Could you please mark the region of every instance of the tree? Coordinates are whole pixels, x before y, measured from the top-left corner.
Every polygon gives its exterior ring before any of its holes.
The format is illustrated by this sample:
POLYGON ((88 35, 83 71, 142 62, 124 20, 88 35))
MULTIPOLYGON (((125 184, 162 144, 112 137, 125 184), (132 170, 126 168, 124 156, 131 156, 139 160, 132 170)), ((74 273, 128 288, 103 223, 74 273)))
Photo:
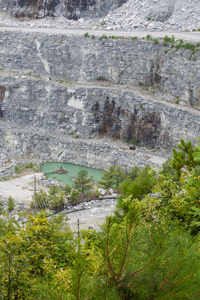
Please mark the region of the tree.
POLYGON ((0 214, 2 214, 4 210, 4 207, 3 202, 0 201, 0 214))
POLYGON ((37 210, 44 209, 48 208, 49 206, 48 196, 46 192, 42 190, 40 190, 37 194, 36 192, 36 200, 33 194, 32 199, 32 201, 30 206, 33 210, 34 209, 36 208, 37 210), (35 199, 36 201, 35 203, 35 199))
POLYGON ((74 188, 78 190, 83 194, 91 190, 93 186, 93 178, 92 176, 88 178, 88 171, 83 169, 79 171, 78 170, 78 175, 74 180, 74 188))
POLYGON ((173 168, 176 172, 177 176, 180 177, 181 175, 181 170, 184 166, 189 172, 193 168, 198 164, 194 159, 195 148, 194 145, 192 145, 191 141, 185 142, 182 138, 180 141, 180 144, 177 144, 177 148, 180 150, 178 152, 175 148, 172 149, 173 153, 173 158, 171 162, 172 169, 173 168))
POLYGON ((101 254, 107 271, 106 283, 108 288, 112 289, 113 295, 117 294, 114 299, 121 299, 125 300, 134 299, 142 300, 159 299, 165 300, 174 299, 199 299, 199 271, 197 266, 191 268, 200 254, 198 253, 198 244, 192 243, 192 239, 190 235, 170 226, 165 222, 161 222, 157 220, 150 224, 146 223, 140 215, 137 215, 137 211, 133 209, 120 224, 113 223, 111 218, 108 218, 101 235, 102 239, 100 243, 101 254))
POLYGON ((14 203, 14 199, 10 196, 8 199, 8 205, 7 206, 8 212, 12 212, 10 211, 14 210, 15 204, 14 203))
POLYGON ((121 182, 122 182, 127 178, 127 174, 125 172, 120 166, 114 167, 115 166, 110 166, 108 169, 103 171, 103 175, 100 181, 99 180, 99 185, 104 188, 107 189, 112 187, 114 188, 118 188, 121 182))
POLYGON ((123 199, 128 197, 132 200, 137 199, 141 200, 144 196, 151 192, 152 188, 154 185, 156 181, 155 171, 154 171, 148 166, 146 166, 139 174, 134 180, 128 179, 121 183, 120 188, 121 192, 121 196, 119 197, 117 206, 127 212, 127 208, 125 204, 124 206, 124 202, 123 199))
POLYGON ((64 207, 64 204, 65 194, 61 187, 55 186, 51 186, 49 190, 48 201, 51 209, 59 209, 64 207))
POLYGON ((77 199, 79 195, 79 191, 74 189, 71 191, 70 198, 70 202, 71 204, 76 203, 77 199))

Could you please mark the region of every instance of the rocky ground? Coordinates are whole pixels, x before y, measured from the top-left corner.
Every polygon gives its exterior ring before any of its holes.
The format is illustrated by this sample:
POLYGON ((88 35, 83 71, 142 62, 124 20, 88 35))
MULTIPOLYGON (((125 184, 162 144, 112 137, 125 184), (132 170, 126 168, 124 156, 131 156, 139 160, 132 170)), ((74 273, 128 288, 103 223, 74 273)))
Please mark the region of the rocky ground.
POLYGON ((73 20, 69 20, 63 16, 51 17, 40 19, 34 19, 30 20, 26 18, 17 19, 13 18, 5 11, 0 13, 0 26, 21 26, 61 28, 80 28, 91 29, 114 30, 119 30, 132 31, 136 30, 167 31, 191 31, 200 29, 200 5, 199 0, 192 0, 188 1, 184 0, 129 0, 117 9, 108 13, 108 15, 102 18, 95 18, 91 19, 87 18, 81 18, 75 21, 73 20))
MULTIPOLYGON (((28 204, 31 202, 33 194, 34 194, 34 177, 35 175, 37 179, 37 183, 43 176, 44 175, 41 173, 32 173, 34 174, 29 174, 21 177, 15 178, 5 181, 0 181, 0 199, 5 199, 11 196, 16 202, 23 202, 28 204)), ((38 186, 39 189, 43 188, 42 186, 38 186)))
MULTIPOLYGON (((8 199, 10 196, 14 199, 15 205, 15 209, 10 213, 10 217, 15 220, 20 221, 26 222, 26 217, 22 217, 20 214, 23 212, 30 212, 30 205, 34 192, 34 175, 37 179, 37 190, 43 189, 47 191, 47 187, 44 185, 61 184, 53 180, 49 179, 43 182, 43 173, 33 173, 31 174, 22 176, 22 177, 11 179, 7 181, 0 182, 0 201, 3 205, 6 212, 7 209, 8 199)), ((105 220, 106 216, 110 215, 114 212, 115 208, 116 198, 116 194, 111 195, 105 195, 102 199, 98 200, 92 200, 88 202, 84 202, 73 206, 68 206, 63 212, 68 216, 69 220, 68 222, 71 228, 75 230, 77 229, 77 220, 79 220, 80 229, 88 228, 92 228, 97 229, 105 220)))
POLYGON ((200 28, 200 5, 199 0, 192 0, 188 1, 182 0, 130 0, 123 5, 112 13, 107 15, 104 19, 105 25, 106 28, 115 30, 118 29, 129 30, 140 29, 163 30, 175 30, 182 31, 187 30, 191 31, 191 30, 200 28))

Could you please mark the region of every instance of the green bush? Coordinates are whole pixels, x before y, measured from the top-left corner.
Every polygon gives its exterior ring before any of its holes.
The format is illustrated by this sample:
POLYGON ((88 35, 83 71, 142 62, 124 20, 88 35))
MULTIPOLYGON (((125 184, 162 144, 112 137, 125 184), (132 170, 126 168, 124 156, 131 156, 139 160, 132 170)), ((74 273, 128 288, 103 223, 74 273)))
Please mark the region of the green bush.
POLYGON ((32 201, 30 205, 31 208, 34 209, 38 210, 42 209, 46 209, 49 208, 49 201, 47 193, 42 190, 41 190, 37 193, 36 194, 36 198, 35 200, 35 195, 32 196, 32 201))
POLYGON ((78 196, 80 195, 79 191, 78 191, 74 189, 74 191, 73 189, 70 195, 70 203, 72 203, 72 204, 77 202, 78 196))
POLYGON ((87 31, 84 35, 86 37, 90 37, 90 36, 87 31))
POLYGON ((93 177, 89 177, 88 179, 88 171, 83 169, 83 170, 78 171, 78 175, 74 180, 74 188, 78 190, 81 194, 83 194, 90 191, 93 187, 93 177))
POLYGON ((104 170, 100 181, 98 182, 99 186, 103 187, 103 188, 107 189, 112 187, 113 188, 118 188, 120 183, 124 181, 127 177, 127 175, 125 171, 119 166, 115 167, 113 166, 111 166, 107 169, 109 170, 104 170))
POLYGON ((64 206, 65 192, 64 194, 63 189, 57 186, 51 186, 49 190, 48 197, 49 208, 54 210, 63 208, 64 206))
POLYGON ((150 34, 147 34, 146 39, 146 40, 150 40, 151 38, 150 34))
POLYGON ((8 199, 8 203, 7 207, 8 211, 9 212, 13 211, 15 207, 14 199, 10 196, 8 199))
POLYGON ((23 165, 19 163, 15 166, 15 172, 18 174, 22 173, 23 169, 23 165))

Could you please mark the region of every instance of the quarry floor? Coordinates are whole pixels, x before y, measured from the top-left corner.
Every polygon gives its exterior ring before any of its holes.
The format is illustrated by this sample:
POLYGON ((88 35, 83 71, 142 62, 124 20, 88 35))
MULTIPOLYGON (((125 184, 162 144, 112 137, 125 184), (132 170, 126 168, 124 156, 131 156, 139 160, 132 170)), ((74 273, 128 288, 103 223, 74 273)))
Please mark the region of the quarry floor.
MULTIPOLYGON (((31 201, 34 194, 34 176, 36 176, 36 187, 38 192, 41 189, 46 190, 48 189, 40 185, 39 184, 39 180, 43 177, 43 173, 31 173, 33 174, 28 174, 15 178, 5 181, 0 181, 0 199, 6 199, 11 196, 16 202, 23 202, 29 204, 31 201)), ((96 207, 88 209, 81 210, 73 213, 67 214, 69 220, 68 222, 71 228, 75 230, 77 229, 77 221, 79 218, 80 228, 81 229, 87 228, 91 226, 92 228, 97 229, 105 220, 106 216, 111 215, 115 209, 115 205, 108 205, 106 206, 96 207)))

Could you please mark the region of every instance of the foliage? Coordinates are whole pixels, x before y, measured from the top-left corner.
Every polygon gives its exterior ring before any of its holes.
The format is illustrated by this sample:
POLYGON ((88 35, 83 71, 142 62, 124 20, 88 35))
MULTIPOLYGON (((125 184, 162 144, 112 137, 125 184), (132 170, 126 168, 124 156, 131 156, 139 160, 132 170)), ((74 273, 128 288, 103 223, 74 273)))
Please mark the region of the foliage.
POLYGON ((175 171, 171 166, 171 160, 173 159, 169 158, 162 164, 162 169, 160 170, 160 174, 164 175, 165 176, 169 176, 173 177, 174 181, 175 180, 177 179, 175 175, 175 171))
POLYGON ((19 174, 23 171, 22 165, 18 163, 15 167, 15 171, 18 175, 19 174))
POLYGON ((126 205, 124 205, 123 199, 129 197, 133 200, 136 199, 142 199, 143 196, 151 192, 152 188, 154 185, 156 181, 156 173, 148 166, 145 167, 145 168, 140 171, 138 176, 134 179, 129 178, 123 182, 121 183, 120 187, 121 193, 121 197, 119 198, 117 206, 125 211, 127 211, 127 209, 126 205))
MULTIPOLYGON (((60 267, 64 264, 67 265, 69 260, 69 252, 72 254, 74 247, 72 239, 72 235, 67 226, 63 227, 63 222, 58 222, 54 216, 54 223, 47 220, 44 214, 40 214, 35 218, 30 216, 26 227, 14 227, 8 224, 4 235, 0 237, 0 276, 1 292, 0 290, 1 299, 35 299, 36 292, 35 283, 37 287, 42 278, 45 279, 44 274, 47 264, 46 260, 53 259, 56 265, 60 267)), ((41 299, 46 299, 42 297, 41 299)))
POLYGON ((23 173, 21 172, 25 171, 23 170, 28 168, 31 169, 35 172, 40 172, 40 166, 38 166, 38 165, 31 162, 30 163, 26 163, 22 164, 23 163, 18 163, 15 167, 15 172, 18 174, 23 173))
POLYGON ((90 37, 90 36, 87 31, 84 35, 86 37, 90 37))
POLYGON ((101 180, 98 182, 100 186, 106 189, 110 188, 110 187, 114 188, 118 188, 120 183, 124 181, 127 177, 127 175, 125 171, 119 166, 115 167, 113 166, 111 166, 107 169, 109 170, 104 170, 103 173, 101 180))
POLYGON ((175 38, 172 34, 172 37, 165 36, 163 40, 163 44, 164 46, 168 46, 177 50, 181 48, 183 48, 187 50, 191 50, 191 53, 189 59, 195 54, 195 52, 199 51, 199 49, 200 43, 192 43, 188 42, 184 43, 183 39, 175 40, 175 38))
POLYGON ((49 190, 48 197, 48 202, 51 209, 59 209, 64 207, 64 204, 65 194, 62 189, 57 186, 51 186, 49 190))
POLYGON ((121 223, 116 223, 110 216, 99 232, 92 230, 84 230, 77 234, 72 233, 69 229, 63 215, 47 219, 44 212, 40 213, 37 217, 29 216, 27 224, 23 227, 19 226, 11 221, 7 222, 0 218, 0 296, 2 300, 14 299, 19 300, 25 299, 29 300, 33 299, 48 300, 62 299, 83 300, 88 299, 97 300, 101 299, 120 300, 139 299, 143 300, 158 299, 184 299, 199 299, 200 261, 199 245, 189 235, 171 226, 167 222, 154 219, 152 223, 147 222, 138 207, 132 208, 121 223))
POLYGON ((131 139, 129 138, 126 139, 126 141, 128 145, 132 144, 132 145, 140 147, 141 146, 141 142, 137 139, 136 135, 133 135, 131 139))
POLYGON ((66 197, 70 195, 72 188, 72 187, 67 184, 63 187, 55 186, 55 185, 50 187, 48 193, 42 190, 36 193, 36 206, 35 203, 35 198, 34 196, 32 197, 31 208, 35 208, 35 206, 37 210, 49 208, 52 209, 60 209, 64 207, 64 202, 66 197))
POLYGON ((8 199, 8 205, 7 206, 8 212, 12 212, 10 211, 14 210, 15 204, 14 203, 14 199, 10 196, 8 199))
POLYGON ((4 207, 3 202, 0 201, 0 213, 1 215, 4 210, 4 207))
POLYGON ((73 189, 70 195, 70 203, 72 203, 72 204, 77 202, 78 196, 80 195, 79 191, 78 191, 74 189, 73 189))
MULTIPOLYGON (((45 211, 40 212, 36 217, 27 216, 27 223, 21 225, 5 216, 0 221, 0 299, 5 300, 53 300, 57 299, 64 300, 97 300, 101 299, 114 300, 150 300, 154 299, 167 300, 200 300, 200 253, 199 249, 200 211, 200 191, 199 145, 194 149, 193 145, 181 143, 180 152, 184 154, 183 165, 179 179, 174 180, 174 171, 170 168, 172 161, 168 160, 160 172, 156 172, 147 166, 142 170, 135 166, 123 181, 121 175, 126 173, 119 169, 117 175, 121 174, 116 180, 116 186, 122 180, 120 186, 122 194, 119 201, 119 211, 112 217, 108 217, 99 231, 86 229, 82 231, 73 232, 68 228, 66 215, 61 215, 48 217, 45 211), (188 153, 192 148, 195 152, 191 157, 188 153), (127 214, 119 214, 122 208, 127 214), (191 166, 192 156, 195 164, 191 166)), ((64 188, 52 187, 48 195, 43 195, 49 200, 64 197, 70 193, 79 194, 79 191, 68 187, 64 188)), ((116 168, 112 167, 112 172, 117 172, 116 168)), ((110 180, 108 175, 105 181, 110 180)))
POLYGON ((180 144, 177 144, 178 152, 176 149, 172 149, 173 153, 173 158, 171 162, 172 169, 173 168, 176 172, 176 174, 179 178, 181 175, 181 170, 182 168, 186 168, 187 170, 191 171, 191 169, 195 167, 197 164, 194 159, 195 148, 190 141, 186 142, 182 139, 180 140, 180 144))
POLYGON ((199 274, 198 267, 195 271, 191 266, 191 262, 195 263, 194 255, 199 256, 198 249, 198 245, 192 244, 192 240, 189 235, 185 234, 180 235, 179 230, 169 227, 164 223, 157 222, 153 225, 141 224, 137 216, 136 211, 130 211, 121 225, 113 224, 110 218, 105 225, 105 235, 101 242, 101 248, 102 254, 108 275, 107 279, 109 287, 112 287, 112 291, 116 293, 116 299, 182 299, 183 294, 185 299, 193 299, 198 298, 199 289, 198 282, 195 277, 194 273, 199 274))
POLYGON ((36 193, 36 200, 34 194, 32 197, 31 208, 39 210, 42 209, 44 209, 50 206, 49 205, 48 197, 47 193, 42 190, 40 190, 40 191, 36 193))
POLYGON ((65 195, 66 196, 67 196, 71 193, 72 187, 70 185, 66 184, 63 189, 63 191, 65 195))
POLYGON ((78 175, 74 180, 74 188, 78 190, 79 191, 83 194, 91 190, 93 186, 93 180, 92 176, 88 178, 88 171, 83 169, 83 170, 78 171, 78 175))

